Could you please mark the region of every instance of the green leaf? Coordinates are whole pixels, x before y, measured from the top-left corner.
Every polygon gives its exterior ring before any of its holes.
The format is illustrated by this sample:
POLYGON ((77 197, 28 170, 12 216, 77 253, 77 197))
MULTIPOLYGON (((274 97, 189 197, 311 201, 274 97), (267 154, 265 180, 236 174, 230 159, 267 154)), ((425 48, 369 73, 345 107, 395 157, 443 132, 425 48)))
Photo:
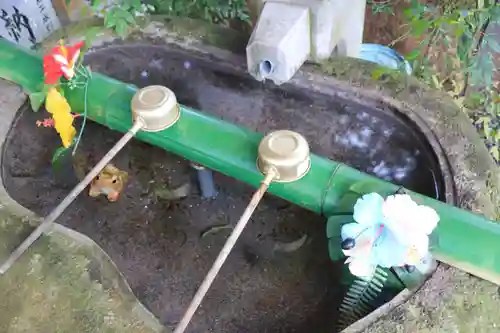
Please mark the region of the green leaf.
POLYGON ((115 14, 115 11, 110 11, 105 15, 104 20, 105 21, 104 23, 106 28, 111 28, 115 26, 116 24, 117 18, 115 14))
POLYGON ((84 51, 88 50, 92 46, 93 42, 98 35, 102 30, 102 28, 100 27, 90 27, 85 34, 84 40, 85 42, 84 51))
POLYGON ((53 155, 51 163, 53 164, 53 165, 57 163, 61 156, 71 148, 59 147, 55 152, 53 155))
POLYGON ((406 60, 414 60, 419 56, 420 52, 420 50, 419 49, 415 49, 412 51, 407 55, 405 57, 406 60))
POLYGON ((65 0, 65 4, 68 5, 70 4, 72 0, 65 0))
POLYGON ((122 20, 120 20, 116 22, 115 30, 118 35, 122 38, 125 38, 128 34, 129 26, 126 21, 122 20))
POLYGON ((47 93, 46 91, 43 91, 39 92, 31 93, 29 96, 31 108, 33 109, 36 113, 44 102, 46 98, 47 93))
POLYGON ((429 21, 425 20, 421 20, 414 22, 414 24, 412 26, 412 34, 415 36, 420 36, 424 34, 428 29, 430 25, 429 21))
POLYGON ((127 11, 123 11, 122 17, 123 15, 124 20, 133 25, 137 24, 136 23, 134 16, 129 12, 127 11))

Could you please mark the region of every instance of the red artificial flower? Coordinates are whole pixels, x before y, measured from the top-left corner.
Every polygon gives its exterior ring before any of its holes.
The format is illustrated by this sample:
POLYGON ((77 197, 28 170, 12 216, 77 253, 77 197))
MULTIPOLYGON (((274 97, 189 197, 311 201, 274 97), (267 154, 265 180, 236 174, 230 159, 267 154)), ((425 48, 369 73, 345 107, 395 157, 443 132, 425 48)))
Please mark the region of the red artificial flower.
POLYGON ((60 45, 53 48, 48 54, 44 56, 43 63, 43 68, 45 80, 45 84, 56 84, 63 75, 67 79, 71 79, 74 75, 74 66, 80 54, 80 50, 83 46, 85 42, 81 41, 73 46, 64 46, 61 41, 60 45))

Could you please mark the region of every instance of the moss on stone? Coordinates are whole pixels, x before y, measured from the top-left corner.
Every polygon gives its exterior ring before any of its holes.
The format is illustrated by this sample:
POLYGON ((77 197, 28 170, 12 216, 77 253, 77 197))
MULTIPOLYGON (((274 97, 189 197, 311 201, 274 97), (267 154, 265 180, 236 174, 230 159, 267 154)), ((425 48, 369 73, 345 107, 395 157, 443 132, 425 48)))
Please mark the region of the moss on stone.
MULTIPOLYGON (((138 25, 129 35, 126 40, 140 41, 145 33, 149 36, 149 43, 151 43, 156 36, 158 43, 165 42, 164 38, 182 40, 186 43, 200 43, 227 50, 234 53, 243 54, 245 50, 248 36, 245 34, 232 29, 192 19, 173 17, 163 15, 161 16, 151 16, 146 19, 138 20, 138 25), (163 33, 168 30, 168 34, 163 33)), ((98 18, 90 18, 64 27, 52 34, 49 39, 38 45, 37 49, 46 50, 52 45, 51 41, 66 40, 72 40, 76 37, 80 39, 83 37, 95 38, 97 34, 100 40, 104 41, 108 38, 116 42, 117 38, 112 31, 103 27, 104 23, 102 19, 98 18), (86 35, 90 31, 94 31, 92 36, 86 35)))
POLYGON ((440 285, 436 285, 433 294, 425 293, 415 295, 419 302, 410 302, 396 309, 365 331, 372 333, 386 333, 390 332, 399 333, 417 332, 422 333, 444 333, 448 332, 469 333, 493 333, 499 331, 498 314, 498 308, 500 304, 500 298, 498 292, 498 286, 471 276, 466 273, 442 267, 436 274, 440 281, 440 285))
MULTIPOLYGON (((105 288, 99 280, 99 269, 92 271, 91 266, 97 262, 91 247, 57 231, 53 231, 50 235, 43 235, 0 279, 0 332, 62 332, 129 332, 140 333, 159 332, 159 325, 155 328, 133 312, 135 304, 119 290, 119 283, 105 288)), ((10 252, 32 229, 27 222, 9 215, 4 207, 0 213, 0 256, 3 261, 10 252)), ((109 265, 105 262, 99 262, 97 267, 109 265)))

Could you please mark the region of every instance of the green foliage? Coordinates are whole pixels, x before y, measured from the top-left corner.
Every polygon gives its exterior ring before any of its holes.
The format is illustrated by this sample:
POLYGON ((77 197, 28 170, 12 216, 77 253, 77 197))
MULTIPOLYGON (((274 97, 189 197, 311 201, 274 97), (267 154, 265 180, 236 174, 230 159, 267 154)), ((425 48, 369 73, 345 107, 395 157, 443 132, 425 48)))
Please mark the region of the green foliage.
MULTIPOLYGON (((409 5, 403 13, 408 23, 406 33, 392 43, 399 41, 411 36, 416 37, 420 42, 417 48, 408 54, 405 58, 413 64, 414 74, 430 86, 446 91, 455 98, 457 104, 469 115, 484 139, 494 159, 500 164, 499 152, 500 142, 500 111, 496 80, 497 71, 494 61, 500 51, 500 44, 496 37, 485 33, 485 28, 500 19, 500 6, 493 0, 479 0, 475 1, 467 0, 442 0, 436 5, 422 4, 423 1, 411 0, 409 5), (484 52, 477 52, 480 48, 484 52), (474 94, 470 91, 479 91, 474 94)), ((397 0, 371 0, 374 15, 381 12, 392 12, 397 0)), ((380 71, 373 75, 379 77, 388 73, 380 71)))
POLYGON ((39 91, 33 92, 29 94, 29 99, 31 107, 34 112, 37 112, 44 103, 47 95, 48 90, 48 86, 45 84, 43 84, 42 89, 39 91))
MULTIPOLYGON (((192 1, 178 0, 125 0, 117 1, 95 0, 89 0, 90 10, 93 15, 104 18, 104 26, 90 28, 86 35, 87 45, 90 45, 92 40, 104 29, 113 29, 120 37, 125 38, 137 25, 137 18, 153 13, 199 19, 219 24, 227 24, 232 20, 239 20, 245 22, 251 22, 245 0, 196 0, 192 1)), ((84 15, 88 14, 88 10, 81 12, 84 15)), ((68 5, 72 0, 65 0, 68 5)))
POLYGON ((197 0, 193 1, 179 0, 149 0, 148 3, 154 6, 157 13, 193 18, 221 24, 226 24, 230 20, 236 19, 247 22, 249 21, 249 16, 245 0, 197 0))
POLYGON ((113 29, 119 36, 123 38, 127 36, 132 28, 137 27, 136 18, 142 16, 154 10, 152 6, 145 5, 139 0, 123 0, 109 4, 105 1, 101 0, 90 0, 91 9, 93 14, 104 18, 104 28, 113 29))
POLYGON ((391 7, 391 0, 367 0, 367 5, 369 5, 372 7, 372 11, 374 14, 381 13, 388 13, 392 14, 393 12, 392 8, 391 7))
POLYGON ((474 121, 475 126, 483 134, 486 144, 496 161, 500 161, 500 102, 500 96, 498 92, 494 90, 481 93, 471 94, 469 102, 473 103, 474 102, 480 105, 481 107, 474 110, 474 112, 470 112, 470 116, 474 121))
POLYGON ((44 102, 46 98, 47 93, 44 91, 40 91, 42 92, 35 92, 30 94, 29 97, 30 102, 32 110, 36 112, 38 111, 41 106, 44 102))
POLYGON ((55 152, 52 157, 51 163, 54 165, 60 160, 63 155, 63 154, 67 153, 71 151, 69 148, 61 147, 59 147, 55 152))

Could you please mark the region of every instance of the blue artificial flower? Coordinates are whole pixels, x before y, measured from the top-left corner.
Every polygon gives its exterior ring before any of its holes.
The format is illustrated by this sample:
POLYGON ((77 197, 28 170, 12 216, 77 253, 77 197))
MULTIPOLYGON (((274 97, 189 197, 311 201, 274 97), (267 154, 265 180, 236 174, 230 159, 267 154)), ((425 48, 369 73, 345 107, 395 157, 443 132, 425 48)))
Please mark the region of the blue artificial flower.
POLYGON ((346 262, 349 264, 349 268, 353 274, 362 277, 367 277, 372 275, 377 266, 389 268, 395 266, 414 265, 428 255, 428 236, 436 226, 439 220, 439 216, 432 208, 416 204, 409 195, 401 194, 390 196, 386 199, 376 193, 371 193, 363 196, 355 203, 353 217, 356 222, 343 225, 341 229, 341 236, 343 243, 348 244, 343 250, 344 254, 349 257, 346 262))

